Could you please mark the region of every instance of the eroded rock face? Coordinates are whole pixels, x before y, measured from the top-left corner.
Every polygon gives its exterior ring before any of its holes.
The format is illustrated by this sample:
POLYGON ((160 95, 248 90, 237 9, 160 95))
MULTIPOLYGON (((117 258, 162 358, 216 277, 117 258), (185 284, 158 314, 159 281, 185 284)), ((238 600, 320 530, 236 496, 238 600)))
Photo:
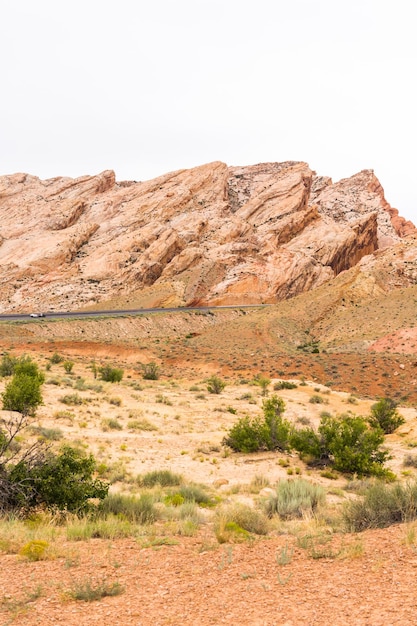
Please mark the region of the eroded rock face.
POLYGON ((399 217, 385 200, 382 187, 369 169, 335 184, 327 177, 319 177, 303 162, 267 163, 244 167, 229 167, 220 161, 196 168, 169 173, 148 182, 116 182, 113 171, 75 179, 57 178, 43 181, 26 173, 0 177, 0 311, 55 310, 76 309, 148 289, 152 290, 151 304, 169 303, 174 305, 272 302, 290 297, 319 285, 378 249, 398 242, 403 235, 415 230, 413 225, 399 217))

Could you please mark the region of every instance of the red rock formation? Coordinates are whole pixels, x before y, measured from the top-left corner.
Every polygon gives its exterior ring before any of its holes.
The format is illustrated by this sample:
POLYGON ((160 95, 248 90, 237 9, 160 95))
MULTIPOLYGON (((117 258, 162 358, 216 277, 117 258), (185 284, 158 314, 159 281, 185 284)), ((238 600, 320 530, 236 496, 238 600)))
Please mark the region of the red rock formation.
POLYGON ((173 172, 143 183, 125 181, 117 184, 113 171, 75 179, 57 178, 43 181, 23 173, 0 177, 0 308, 1 312, 34 309, 75 309, 149 288, 153 288, 151 303, 160 304, 158 289, 173 292, 172 304, 270 302, 290 297, 319 285, 378 249, 396 242, 413 228, 386 201, 379 182, 369 169, 333 185, 330 178, 316 176, 304 162, 268 163, 245 167, 232 167, 216 162, 189 170, 173 172))

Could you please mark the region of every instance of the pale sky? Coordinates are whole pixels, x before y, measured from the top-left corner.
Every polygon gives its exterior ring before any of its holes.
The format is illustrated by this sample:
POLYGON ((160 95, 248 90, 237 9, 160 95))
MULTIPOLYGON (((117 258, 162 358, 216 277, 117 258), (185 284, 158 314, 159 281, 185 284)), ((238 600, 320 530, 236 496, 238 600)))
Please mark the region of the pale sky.
POLYGON ((384 188, 387 200, 405 217, 417 223, 416 133, 417 97, 416 79, 417 43, 414 0, 0 0, 0 175, 23 171, 44 178, 96 174, 105 169, 114 169, 118 180, 146 180, 171 171, 220 160, 230 165, 247 165, 268 161, 304 160, 319 174, 331 176, 335 182, 366 168, 374 170, 384 188))

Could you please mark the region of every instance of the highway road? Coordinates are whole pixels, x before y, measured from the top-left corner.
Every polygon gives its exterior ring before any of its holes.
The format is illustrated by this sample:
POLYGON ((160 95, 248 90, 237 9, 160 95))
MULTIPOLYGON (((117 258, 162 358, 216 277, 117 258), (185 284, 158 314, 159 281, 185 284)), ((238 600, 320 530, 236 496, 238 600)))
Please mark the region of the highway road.
POLYGON ((159 313, 167 313, 207 311, 213 311, 225 309, 243 309, 260 308, 271 305, 265 304, 255 304, 251 305, 231 305, 213 306, 191 307, 153 308, 132 309, 118 310, 85 311, 49 312, 43 312, 42 316, 38 313, 27 313, 5 314, 0 314, 0 322, 5 321, 41 321, 46 319, 77 318, 91 318, 103 316, 113 317, 123 315, 143 315, 159 313))

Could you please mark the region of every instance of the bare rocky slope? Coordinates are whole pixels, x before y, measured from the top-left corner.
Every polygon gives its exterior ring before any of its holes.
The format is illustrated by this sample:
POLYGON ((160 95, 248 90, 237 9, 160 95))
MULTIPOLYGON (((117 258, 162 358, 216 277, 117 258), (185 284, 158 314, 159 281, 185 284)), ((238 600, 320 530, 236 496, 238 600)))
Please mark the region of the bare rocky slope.
POLYGON ((275 302, 289 298, 318 286, 355 265, 366 256, 398 243, 404 236, 416 232, 413 224, 404 220, 385 200, 382 187, 370 169, 334 184, 329 177, 318 176, 303 162, 267 163, 244 167, 229 167, 220 161, 192 169, 173 172, 147 182, 117 182, 111 170, 96 176, 42 180, 24 173, 0 177, 0 312, 36 310, 64 310, 99 306, 103 303, 137 303, 149 306, 275 302))

